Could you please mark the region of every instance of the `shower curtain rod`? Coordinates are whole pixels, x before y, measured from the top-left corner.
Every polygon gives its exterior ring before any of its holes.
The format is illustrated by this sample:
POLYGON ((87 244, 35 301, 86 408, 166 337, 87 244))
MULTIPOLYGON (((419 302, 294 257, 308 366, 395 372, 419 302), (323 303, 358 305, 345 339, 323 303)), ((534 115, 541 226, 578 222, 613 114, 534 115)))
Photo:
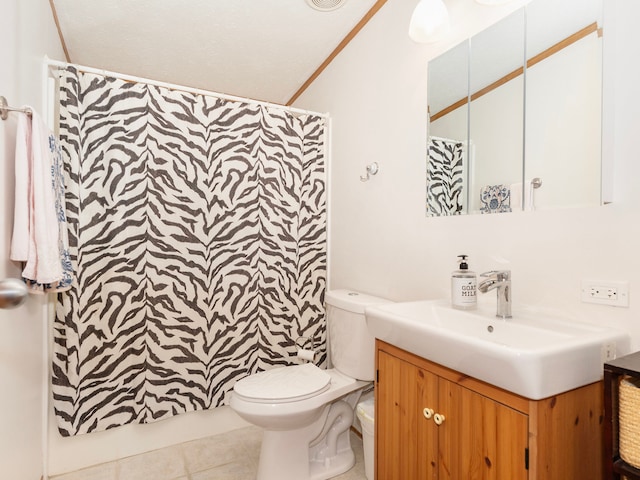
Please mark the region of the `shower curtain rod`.
POLYGON ((120 79, 125 81, 148 84, 173 90, 180 91, 218 98, 231 101, 238 101, 251 104, 274 108, 298 114, 319 116, 324 118, 328 118, 329 114, 294 108, 279 104, 267 102, 241 97, 180 85, 119 73, 76 64, 52 60, 45 56, 45 62, 49 67, 64 68, 71 66, 83 72, 96 74, 120 79))

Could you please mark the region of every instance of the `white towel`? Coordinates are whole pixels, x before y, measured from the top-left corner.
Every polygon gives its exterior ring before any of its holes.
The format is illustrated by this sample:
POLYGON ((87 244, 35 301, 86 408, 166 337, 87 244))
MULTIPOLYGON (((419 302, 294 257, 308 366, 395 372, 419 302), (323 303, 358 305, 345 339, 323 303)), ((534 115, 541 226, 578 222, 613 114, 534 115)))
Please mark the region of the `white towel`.
POLYGON ((14 229, 12 238, 10 259, 24 263, 23 278, 32 291, 39 292, 59 291, 70 288, 72 275, 69 258, 64 209, 64 183, 62 179, 62 166, 61 153, 55 137, 38 114, 31 107, 24 107, 32 110, 32 116, 22 115, 18 121, 15 164, 16 179, 14 217, 14 229))
POLYGON ((522 182, 511 184, 510 187, 511 205, 513 211, 523 210, 526 211, 531 211, 535 210, 534 197, 534 188, 531 180, 527 180, 524 185, 524 208, 522 208, 523 194, 522 192, 523 186, 522 182))
POLYGON ((25 114, 18 115, 15 152, 15 187, 14 220, 13 231, 10 254, 11 260, 22 262, 26 262, 28 258, 30 241, 30 231, 29 227, 30 219, 30 195, 29 195, 31 180, 31 123, 29 117, 25 114))

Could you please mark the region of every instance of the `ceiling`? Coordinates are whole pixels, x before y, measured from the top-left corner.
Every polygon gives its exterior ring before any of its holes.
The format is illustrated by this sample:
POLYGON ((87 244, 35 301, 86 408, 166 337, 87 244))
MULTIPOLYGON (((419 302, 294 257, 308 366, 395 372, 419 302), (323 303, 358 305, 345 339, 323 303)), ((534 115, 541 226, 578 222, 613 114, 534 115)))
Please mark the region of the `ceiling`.
MULTIPOLYGON (((306 0, 50 0, 57 22, 67 59, 59 59, 77 64, 150 79, 281 104, 288 104, 305 84, 325 62, 330 60, 375 13, 387 0, 345 0, 339 8, 328 11, 319 11, 311 7, 306 0)), ((331 3, 316 1, 320 5, 331 3)))

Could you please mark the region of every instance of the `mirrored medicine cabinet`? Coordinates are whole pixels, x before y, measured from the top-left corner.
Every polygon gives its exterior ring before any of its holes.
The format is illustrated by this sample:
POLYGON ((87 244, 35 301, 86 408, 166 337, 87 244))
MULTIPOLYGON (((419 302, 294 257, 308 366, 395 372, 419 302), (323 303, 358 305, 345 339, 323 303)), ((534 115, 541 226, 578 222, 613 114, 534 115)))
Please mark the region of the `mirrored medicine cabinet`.
POLYGON ((601 205, 602 79, 602 20, 603 0, 534 0, 524 7, 430 61, 428 67, 428 127, 426 211, 428 216, 499 213, 573 206, 601 205))

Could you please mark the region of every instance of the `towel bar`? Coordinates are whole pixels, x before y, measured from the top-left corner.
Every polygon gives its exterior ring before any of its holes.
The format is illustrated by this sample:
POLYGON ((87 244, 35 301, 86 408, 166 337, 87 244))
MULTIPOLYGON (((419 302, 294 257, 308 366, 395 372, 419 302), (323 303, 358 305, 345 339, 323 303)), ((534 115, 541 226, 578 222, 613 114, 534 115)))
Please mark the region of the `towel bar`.
POLYGON ((31 110, 27 108, 18 108, 10 107, 7 102, 6 98, 4 96, 0 96, 0 118, 3 120, 7 120, 9 111, 21 112, 31 116, 31 110))

